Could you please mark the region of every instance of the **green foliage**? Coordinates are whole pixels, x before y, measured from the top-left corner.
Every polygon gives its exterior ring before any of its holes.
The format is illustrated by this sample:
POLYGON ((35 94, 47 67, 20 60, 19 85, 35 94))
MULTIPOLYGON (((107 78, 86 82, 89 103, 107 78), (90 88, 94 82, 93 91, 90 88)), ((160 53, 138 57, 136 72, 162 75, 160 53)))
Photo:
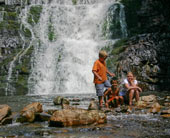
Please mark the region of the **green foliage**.
POLYGON ((75 6, 77 4, 77 0, 72 0, 72 2, 75 6))
POLYGON ((116 65, 118 62, 119 58, 119 54, 123 52, 126 48, 127 39, 120 39, 122 40, 118 40, 114 45, 109 45, 104 47, 103 50, 106 50, 109 55, 109 56, 106 61, 108 69, 113 71, 114 73, 116 69, 116 65))
POLYGON ((30 12, 28 16, 28 20, 27 18, 28 23, 32 25, 33 27, 33 25, 38 23, 40 16, 40 15, 42 11, 42 6, 38 5, 40 6, 33 6, 30 8, 30 12))

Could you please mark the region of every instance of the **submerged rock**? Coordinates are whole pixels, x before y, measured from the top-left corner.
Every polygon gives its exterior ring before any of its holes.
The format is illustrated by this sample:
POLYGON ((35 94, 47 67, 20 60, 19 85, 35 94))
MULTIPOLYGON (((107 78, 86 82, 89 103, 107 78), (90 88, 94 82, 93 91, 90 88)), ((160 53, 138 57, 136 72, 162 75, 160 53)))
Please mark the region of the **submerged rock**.
POLYGON ((91 110, 89 111, 84 109, 72 108, 67 107, 67 109, 60 110, 55 112, 50 119, 49 124, 49 126, 61 127, 68 126, 77 126, 82 125, 97 124, 101 124, 106 122, 107 120, 106 116, 103 112, 96 110, 91 110))

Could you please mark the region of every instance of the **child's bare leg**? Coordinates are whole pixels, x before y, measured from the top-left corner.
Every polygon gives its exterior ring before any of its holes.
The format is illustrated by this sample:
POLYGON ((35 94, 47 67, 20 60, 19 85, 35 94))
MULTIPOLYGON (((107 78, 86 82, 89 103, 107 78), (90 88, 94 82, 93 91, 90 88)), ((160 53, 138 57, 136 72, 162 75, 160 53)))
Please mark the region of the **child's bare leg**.
POLYGON ((120 106, 119 97, 117 96, 115 97, 116 103, 116 107, 119 106, 120 106))
POLYGON ((123 106, 124 100, 123 96, 119 96, 121 106, 122 104, 123 106))
POLYGON ((102 107, 103 101, 102 97, 103 99, 103 96, 98 96, 99 102, 99 106, 102 107))
POLYGON ((139 91, 137 89, 135 92, 135 97, 137 103, 139 100, 139 91))
POLYGON ((106 108, 109 108, 109 103, 107 101, 105 104, 106 108))
POLYGON ((129 104, 131 107, 132 103, 132 102, 134 94, 134 90, 130 90, 129 93, 129 104))

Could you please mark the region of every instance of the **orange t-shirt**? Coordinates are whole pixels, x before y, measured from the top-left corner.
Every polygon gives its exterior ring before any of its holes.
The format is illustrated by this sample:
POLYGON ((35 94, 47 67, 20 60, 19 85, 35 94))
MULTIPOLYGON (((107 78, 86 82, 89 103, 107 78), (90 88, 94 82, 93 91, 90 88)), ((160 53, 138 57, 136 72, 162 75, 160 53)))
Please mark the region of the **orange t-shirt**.
POLYGON ((94 83, 96 84, 100 84, 107 80, 107 69, 105 61, 103 64, 99 59, 95 61, 94 64, 92 71, 96 71, 98 74, 102 79, 102 81, 100 81, 95 75, 94 78, 94 83))

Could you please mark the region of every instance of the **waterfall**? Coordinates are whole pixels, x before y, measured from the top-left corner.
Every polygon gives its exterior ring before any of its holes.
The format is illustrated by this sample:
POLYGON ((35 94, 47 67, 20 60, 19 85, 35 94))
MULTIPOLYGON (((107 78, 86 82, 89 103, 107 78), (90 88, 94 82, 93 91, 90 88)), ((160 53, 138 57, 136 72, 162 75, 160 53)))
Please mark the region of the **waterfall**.
POLYGON ((31 60, 31 65, 32 67, 28 82, 29 86, 29 94, 36 94, 41 95, 61 93, 95 93, 93 81, 92 67, 95 60, 98 59, 98 53, 101 48, 115 42, 114 40, 106 39, 103 37, 102 30, 103 22, 106 16, 109 7, 115 3, 115 0, 48 0, 32 0, 30 5, 25 6, 25 8, 20 12, 24 12, 27 8, 28 14, 23 15, 24 20, 22 22, 32 33, 32 40, 34 47, 34 51, 33 56, 31 60), (32 26, 25 22, 28 17, 29 11, 32 6, 42 6, 42 9, 38 23, 33 20, 32 26))

